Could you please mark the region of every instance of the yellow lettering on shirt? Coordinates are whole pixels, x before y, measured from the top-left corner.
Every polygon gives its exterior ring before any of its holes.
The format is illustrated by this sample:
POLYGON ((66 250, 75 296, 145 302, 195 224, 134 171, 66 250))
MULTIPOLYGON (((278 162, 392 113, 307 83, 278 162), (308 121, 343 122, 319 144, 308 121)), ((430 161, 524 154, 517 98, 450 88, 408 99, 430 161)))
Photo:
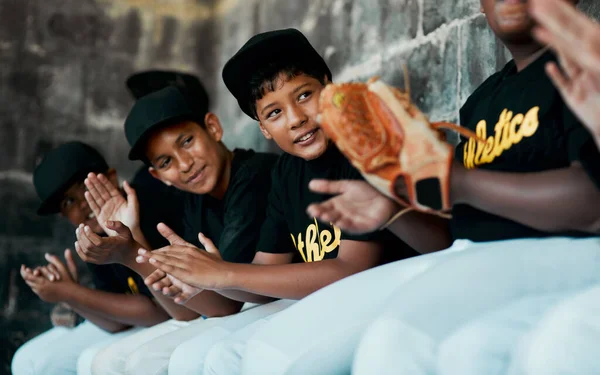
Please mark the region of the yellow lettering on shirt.
POLYGON ((333 229, 333 235, 329 229, 319 229, 318 223, 316 219, 314 219, 314 223, 311 223, 306 229, 304 235, 304 241, 302 233, 298 233, 297 237, 290 233, 294 245, 301 255, 304 262, 312 262, 324 260, 326 254, 331 252, 338 248, 338 247, 341 242, 341 230, 335 226, 331 225, 333 229))
POLYGON ((132 294, 135 295, 139 294, 139 290, 136 283, 135 283, 134 279, 130 276, 127 280, 129 288, 132 294))
POLYGON ((475 139, 471 139, 464 145, 463 152, 463 163, 466 168, 471 169, 479 165, 491 163, 504 152, 520 142, 524 138, 533 136, 539 127, 539 107, 537 106, 530 109, 525 115, 521 114, 515 114, 507 109, 503 109, 498 121, 494 127, 494 135, 487 136, 487 124, 485 120, 481 120, 477 125, 475 131, 480 138, 485 140, 485 143, 479 143, 475 139))

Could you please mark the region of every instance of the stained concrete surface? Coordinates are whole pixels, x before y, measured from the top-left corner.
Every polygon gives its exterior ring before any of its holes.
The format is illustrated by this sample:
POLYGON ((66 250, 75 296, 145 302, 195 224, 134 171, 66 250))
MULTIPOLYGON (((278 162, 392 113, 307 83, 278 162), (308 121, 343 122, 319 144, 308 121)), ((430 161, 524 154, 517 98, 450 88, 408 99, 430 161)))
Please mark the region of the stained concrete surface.
MULTIPOLYGON (((199 75, 212 95, 213 110, 220 116, 225 128, 225 143, 231 147, 250 147, 261 150, 273 150, 274 146, 263 139, 255 123, 243 115, 221 81, 220 70, 227 59, 253 34, 277 28, 296 27, 303 31, 331 66, 336 81, 364 79, 376 74, 392 84, 404 87, 402 64, 408 66, 413 99, 434 120, 457 120, 459 108, 476 86, 508 60, 507 52, 494 38, 479 10, 479 0, 91 0, 0 0, 0 259, 0 303, 2 307, 0 326, 0 374, 7 373, 12 353, 24 341, 48 328, 50 306, 38 300, 18 276, 18 266, 22 263, 33 265, 43 262, 43 252, 60 253, 75 240, 69 225, 55 218, 41 218, 34 214, 37 203, 31 183, 31 176, 35 163, 47 150, 64 141, 78 139, 98 147, 124 178, 129 178, 138 166, 126 160, 127 146, 122 129, 123 120, 132 102, 124 87, 125 77, 136 71, 153 68, 179 69, 199 75)), ((592 0, 585 0, 582 5, 597 14, 599 5, 592 0)))

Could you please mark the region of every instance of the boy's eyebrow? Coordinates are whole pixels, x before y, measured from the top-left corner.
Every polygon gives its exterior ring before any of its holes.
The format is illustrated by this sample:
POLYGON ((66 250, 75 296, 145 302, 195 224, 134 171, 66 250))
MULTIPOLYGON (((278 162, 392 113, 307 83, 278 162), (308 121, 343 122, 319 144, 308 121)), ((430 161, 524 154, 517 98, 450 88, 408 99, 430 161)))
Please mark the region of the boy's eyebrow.
MULTIPOLYGON (((292 94, 295 94, 303 89, 307 86, 310 86, 310 83, 308 82, 299 86, 292 91, 292 94)), ((277 104, 277 102, 273 102, 263 108, 261 112, 261 115, 264 115, 265 110, 266 110, 273 106, 277 104)))
MULTIPOLYGON (((156 157, 152 160, 152 164, 154 164, 161 160, 159 159, 165 158, 168 156, 166 155, 162 154, 156 157)), ((186 133, 183 132, 179 134, 179 135, 175 141, 175 142, 173 143, 178 144, 184 136, 186 136, 186 133)))

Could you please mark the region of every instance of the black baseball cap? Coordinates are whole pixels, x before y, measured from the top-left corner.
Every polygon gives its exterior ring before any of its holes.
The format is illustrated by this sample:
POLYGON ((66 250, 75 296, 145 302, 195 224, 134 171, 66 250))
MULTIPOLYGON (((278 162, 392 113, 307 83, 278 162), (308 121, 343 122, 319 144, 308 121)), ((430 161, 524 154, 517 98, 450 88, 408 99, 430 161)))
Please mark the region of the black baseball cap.
POLYGON ((105 160, 97 150, 90 146, 82 142, 73 141, 64 144, 48 152, 39 164, 35 169, 33 175, 33 181, 35 189, 42 202, 37 211, 38 215, 46 215, 58 213, 60 210, 60 202, 62 201, 64 193, 70 188, 72 184, 85 177, 89 172, 98 172, 102 173, 108 171, 108 166, 105 160))
POLYGON ((331 82, 332 76, 331 71, 323 59, 301 32, 296 29, 291 28, 280 30, 271 31, 255 35, 243 45, 240 49, 225 65, 222 72, 222 77, 226 86, 236 99, 242 111, 252 118, 256 119, 253 108, 250 104, 251 90, 248 84, 252 76, 257 70, 273 61, 280 61, 284 59, 291 62, 304 61, 310 61, 324 72, 331 82))
POLYGON ((197 106, 193 98, 185 94, 179 89, 173 86, 169 86, 149 94, 141 98, 134 104, 125 121, 124 129, 126 137, 131 148, 128 156, 130 160, 145 160, 142 148, 146 141, 152 130, 160 126, 164 126, 188 120, 194 121, 201 125, 204 124, 204 116, 207 112, 209 108, 197 106))
POLYGON ((191 102, 201 108, 209 108, 209 98, 207 92, 197 76, 188 73, 166 70, 150 70, 132 74, 126 81, 126 86, 133 97, 137 100, 147 95, 169 86, 175 86, 183 93, 191 98, 191 102))

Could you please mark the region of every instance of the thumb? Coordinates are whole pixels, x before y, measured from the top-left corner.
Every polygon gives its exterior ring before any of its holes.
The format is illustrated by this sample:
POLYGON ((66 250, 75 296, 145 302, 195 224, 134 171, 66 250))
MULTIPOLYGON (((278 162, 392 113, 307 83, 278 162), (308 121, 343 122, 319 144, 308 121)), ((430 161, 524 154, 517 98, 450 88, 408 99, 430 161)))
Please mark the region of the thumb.
POLYGON ((124 190, 127 196, 127 199, 128 205, 132 205, 136 208, 136 212, 139 205, 136 191, 130 185, 126 180, 123 184, 123 186, 124 190))
POLYGON ((72 255, 72 253, 70 249, 66 249, 64 253, 65 258, 68 270, 74 281, 78 282, 78 271, 77 266, 72 255))
POLYGON ((193 246, 178 235, 170 228, 165 224, 164 223, 160 223, 157 225, 157 229, 162 236, 172 245, 189 246, 193 246))
POLYGON ((200 242, 204 247, 206 251, 221 258, 221 255, 219 251, 212 241, 201 233, 198 233, 198 238, 200 242))
POLYGON ((347 182, 346 180, 334 181, 319 179, 315 179, 310 181, 309 185, 309 189, 314 192, 318 193, 334 195, 343 193, 346 190, 347 182))
POLYGON ((113 230, 123 237, 132 237, 131 232, 129 228, 124 224, 120 221, 110 221, 110 220, 106 222, 106 224, 107 228, 113 230))

